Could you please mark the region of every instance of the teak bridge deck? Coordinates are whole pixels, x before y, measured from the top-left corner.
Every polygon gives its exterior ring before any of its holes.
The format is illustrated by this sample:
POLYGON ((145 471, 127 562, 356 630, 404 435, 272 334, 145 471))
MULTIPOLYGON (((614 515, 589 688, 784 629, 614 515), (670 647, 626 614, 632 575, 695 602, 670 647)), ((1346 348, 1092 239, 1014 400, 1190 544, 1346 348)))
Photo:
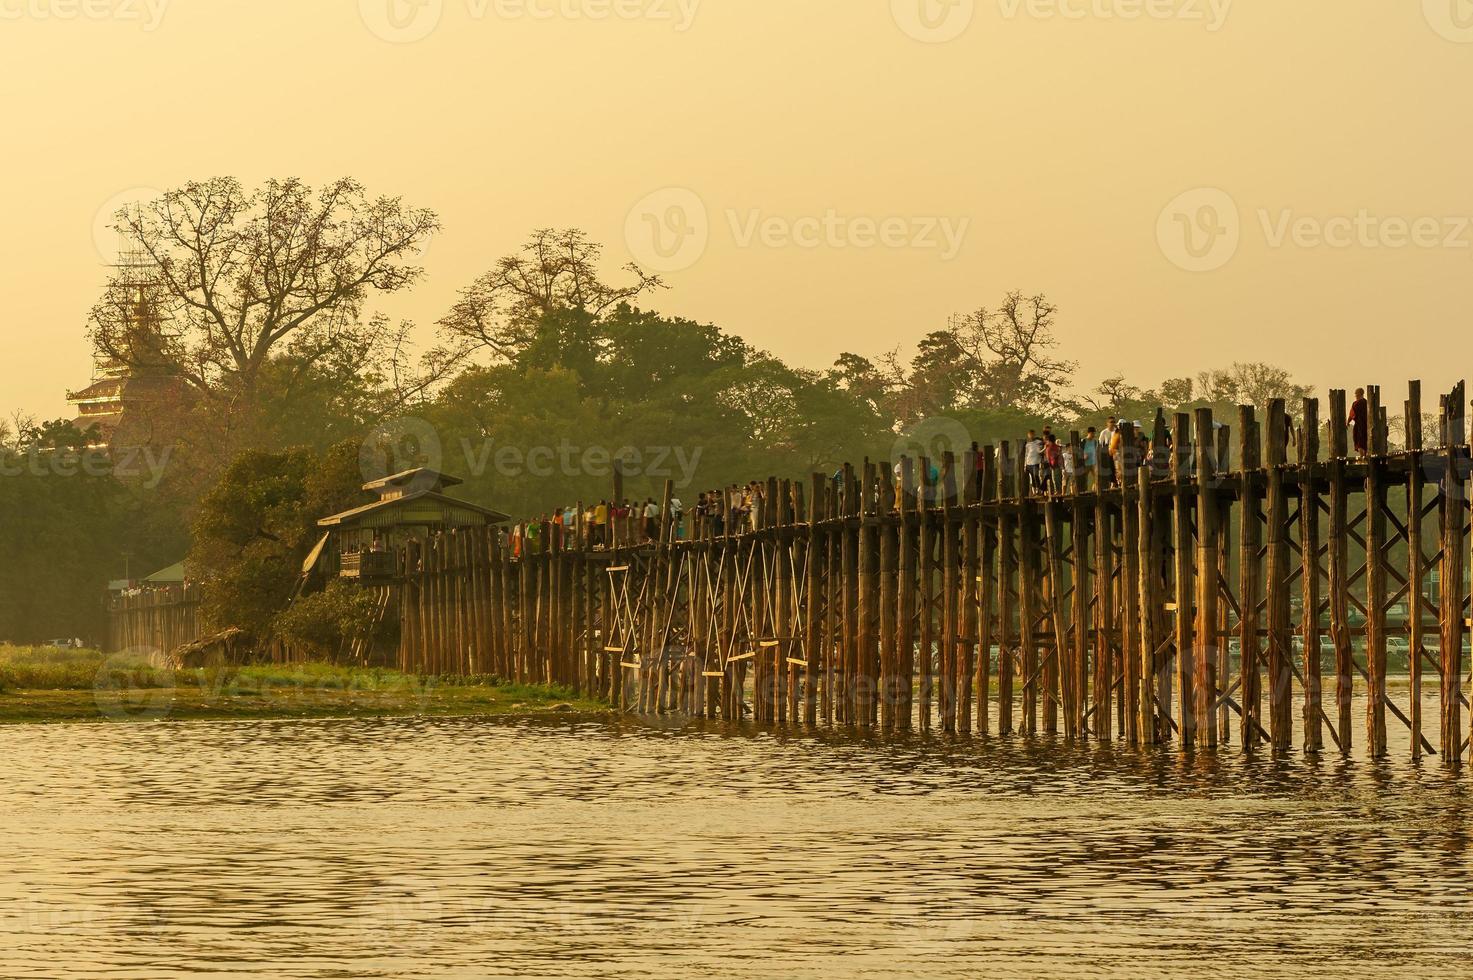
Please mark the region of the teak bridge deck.
POLYGON ((1328 457, 1321 460, 1319 402, 1306 398, 1297 431, 1282 401, 1238 411, 1235 437, 1206 410, 1157 418, 1146 450, 1126 425, 1119 486, 1103 486, 1071 436, 1072 484, 1051 497, 1029 494, 1020 450, 1008 443, 938 460, 939 478, 925 459, 844 468, 841 480, 814 475, 809 485, 771 479, 749 530, 719 536, 698 520, 689 540, 675 540, 667 516, 650 544, 593 549, 582 523, 547 541, 545 552, 514 558, 494 531, 457 531, 404 550, 398 587, 401 668, 419 672, 485 674, 568 685, 633 712, 792 724, 1032 734, 1210 747, 1236 739, 1244 747, 1349 752, 1355 735, 1351 697, 1358 677, 1365 687, 1364 746, 1372 758, 1387 754, 1387 714, 1410 730, 1413 757, 1435 753, 1455 767, 1466 752, 1463 642, 1469 616, 1469 450, 1465 442, 1463 384, 1442 399, 1438 445, 1424 449, 1419 384, 1413 383, 1405 407, 1405 450, 1388 450, 1388 413, 1370 388, 1370 454, 1352 459, 1347 446, 1345 391, 1331 391, 1328 457), (1405 711, 1387 696, 1387 653, 1393 631, 1407 639, 1411 706, 1405 711), (1437 724, 1423 721, 1424 679, 1436 680, 1437 724))

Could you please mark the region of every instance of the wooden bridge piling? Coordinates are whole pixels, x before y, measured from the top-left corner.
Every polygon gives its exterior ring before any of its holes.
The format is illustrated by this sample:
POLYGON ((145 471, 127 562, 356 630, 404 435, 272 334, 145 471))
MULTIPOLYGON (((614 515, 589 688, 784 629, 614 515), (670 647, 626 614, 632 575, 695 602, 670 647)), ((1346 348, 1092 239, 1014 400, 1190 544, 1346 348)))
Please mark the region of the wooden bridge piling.
MULTIPOLYGON (((997 512, 996 539, 997 561, 998 657, 997 731, 999 735, 1006 736, 1013 734, 1013 680, 1021 639, 1015 623, 1020 588, 1016 533, 1016 509, 1002 505, 997 512)), ((999 450, 997 475, 998 485, 994 495, 997 500, 1012 500, 1019 483, 1017 456, 1011 454, 1009 442, 1003 442, 999 450)))
POLYGON ((1299 530, 1303 695, 1302 725, 1304 752, 1314 754, 1322 751, 1324 715, 1322 685, 1321 620, 1323 608, 1321 586, 1321 513, 1319 451, 1318 400, 1305 398, 1302 405, 1299 441, 1300 493, 1298 526, 1299 530))

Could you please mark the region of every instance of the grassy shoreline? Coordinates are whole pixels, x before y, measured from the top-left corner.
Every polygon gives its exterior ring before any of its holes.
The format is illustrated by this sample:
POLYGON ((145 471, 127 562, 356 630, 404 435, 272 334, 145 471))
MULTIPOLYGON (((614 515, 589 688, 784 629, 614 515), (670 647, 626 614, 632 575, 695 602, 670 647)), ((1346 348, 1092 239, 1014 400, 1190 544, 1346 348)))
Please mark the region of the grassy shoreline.
POLYGON ((171 670, 153 665, 141 658, 104 655, 95 651, 0 646, 0 725, 75 722, 144 722, 201 720, 304 719, 425 716, 448 717, 498 717, 564 713, 603 713, 608 707, 555 686, 511 684, 494 678, 446 678, 420 677, 378 668, 356 668, 317 663, 171 670))

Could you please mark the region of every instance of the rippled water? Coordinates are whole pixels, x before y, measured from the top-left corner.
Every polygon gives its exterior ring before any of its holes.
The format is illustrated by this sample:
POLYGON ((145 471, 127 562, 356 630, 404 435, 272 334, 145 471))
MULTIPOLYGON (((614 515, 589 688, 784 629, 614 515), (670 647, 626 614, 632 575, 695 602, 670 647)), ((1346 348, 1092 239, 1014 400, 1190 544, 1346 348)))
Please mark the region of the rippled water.
POLYGON ((562 721, 405 720, 0 728, 5 875, 0 880, 0 976, 415 976, 1083 976, 1469 975, 1473 968, 1473 852, 1470 848, 1470 781, 1427 763, 1251 758, 1232 748, 1213 756, 1015 740, 970 741, 670 728, 571 719, 562 721))

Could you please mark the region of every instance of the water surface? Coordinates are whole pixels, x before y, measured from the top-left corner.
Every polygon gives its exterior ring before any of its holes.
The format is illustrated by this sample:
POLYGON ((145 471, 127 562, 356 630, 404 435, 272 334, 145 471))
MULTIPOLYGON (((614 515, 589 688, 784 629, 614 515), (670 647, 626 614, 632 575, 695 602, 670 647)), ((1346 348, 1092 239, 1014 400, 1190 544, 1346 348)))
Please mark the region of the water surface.
POLYGON ((32 726, 0 729, 5 874, 0 881, 0 977, 221 975, 313 977, 630 976, 1135 976, 1468 975, 1473 969, 1473 867, 1468 776, 1451 776, 1436 762, 1250 757, 1233 748, 1209 755, 1006 739, 887 738, 590 720, 412 720, 32 726))

